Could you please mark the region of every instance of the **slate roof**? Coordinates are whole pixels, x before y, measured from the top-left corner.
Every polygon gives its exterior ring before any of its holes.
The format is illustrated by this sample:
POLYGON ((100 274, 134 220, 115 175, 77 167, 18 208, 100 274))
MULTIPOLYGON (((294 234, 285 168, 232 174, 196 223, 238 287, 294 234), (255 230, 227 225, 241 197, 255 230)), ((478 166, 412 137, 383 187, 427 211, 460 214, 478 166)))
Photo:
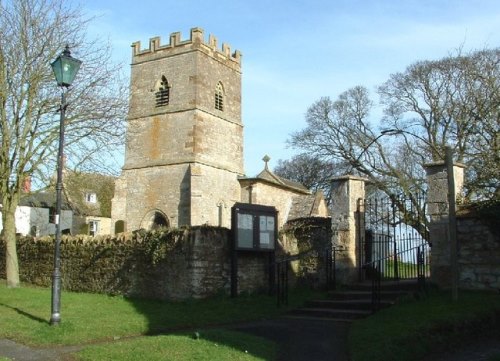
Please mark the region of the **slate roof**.
POLYGON ((320 214, 319 208, 324 197, 323 192, 319 191, 313 194, 307 187, 300 183, 283 178, 270 171, 267 164, 270 158, 266 156, 263 159, 265 163, 265 168, 256 176, 252 178, 243 177, 239 179, 243 183, 247 183, 260 182, 269 184, 285 190, 291 192, 290 196, 292 201, 288 215, 287 220, 317 216, 320 214))
MULTIPOLYGON (((38 192, 40 193, 34 192, 36 193, 31 193, 24 195, 22 195, 20 201, 19 205, 24 206, 38 208, 47 208, 56 207, 56 194, 49 192, 38 192)), ((65 210, 70 210, 71 208, 67 201, 63 199, 61 208, 65 210)))
MULTIPOLYGON (((114 177, 95 173, 78 173, 69 171, 65 171, 63 180, 64 184, 62 210, 73 210, 74 215, 88 215, 109 217, 109 214, 103 214, 103 208, 106 213, 110 213, 111 201, 114 191, 114 177), (84 197, 86 192, 96 192, 98 200, 95 204, 86 204, 84 197)), ((56 192, 33 192, 31 193, 22 194, 19 205, 23 206, 41 208, 56 208, 56 192)))
POLYGON ((110 217, 111 207, 111 200, 114 194, 114 185, 115 177, 97 173, 92 173, 65 171, 64 184, 64 191, 76 215, 85 216, 95 216, 110 217), (96 193, 96 203, 87 203, 84 196, 88 193, 96 193))
POLYGON ((246 181, 263 181, 266 183, 270 183, 277 186, 305 194, 312 194, 305 186, 300 183, 288 180, 278 176, 270 171, 267 167, 256 176, 251 178, 244 177, 239 180, 246 181))
POLYGON ((316 193, 312 194, 297 195, 293 196, 291 208, 288 216, 288 220, 289 220, 314 216, 318 216, 320 203, 324 198, 323 191, 317 191, 316 193))

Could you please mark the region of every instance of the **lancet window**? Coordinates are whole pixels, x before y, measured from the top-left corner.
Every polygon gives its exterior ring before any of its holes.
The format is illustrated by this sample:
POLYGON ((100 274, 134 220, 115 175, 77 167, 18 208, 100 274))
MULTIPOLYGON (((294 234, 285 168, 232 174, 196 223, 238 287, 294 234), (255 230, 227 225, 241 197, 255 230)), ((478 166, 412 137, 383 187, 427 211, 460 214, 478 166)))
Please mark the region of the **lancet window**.
POLYGON ((217 85, 215 92, 215 109, 222 111, 224 110, 224 92, 223 87, 221 82, 220 81, 217 85))
POLYGON ((164 106, 169 104, 170 94, 170 87, 168 82, 165 76, 162 76, 161 80, 158 85, 155 93, 156 107, 159 107, 164 106))

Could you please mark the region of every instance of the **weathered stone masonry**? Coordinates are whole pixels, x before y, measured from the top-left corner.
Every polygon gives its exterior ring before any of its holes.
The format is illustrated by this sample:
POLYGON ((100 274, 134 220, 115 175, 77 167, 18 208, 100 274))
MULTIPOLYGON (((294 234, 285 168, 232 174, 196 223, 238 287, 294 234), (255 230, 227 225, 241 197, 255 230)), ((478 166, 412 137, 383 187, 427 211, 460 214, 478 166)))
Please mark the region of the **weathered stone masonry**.
MULTIPOLYGON (((62 273, 62 287, 66 291, 101 293, 153 299, 174 300, 209 297, 220 294, 229 294, 231 278, 231 233, 227 228, 200 226, 186 229, 147 231, 121 234, 117 236, 63 236, 61 245, 62 273)), ((318 258, 330 240, 330 224, 327 218, 303 219, 289 225, 279 244, 278 257, 312 250, 311 256, 293 263, 294 282, 319 287, 324 281, 324 266, 318 258)), ((18 249, 21 281, 49 288, 52 281, 54 246, 54 238, 46 237, 36 239, 26 237, 18 239, 18 249)), ((258 291, 269 292, 269 255, 258 252, 244 252, 238 256, 238 288, 240 293, 250 293, 258 291)), ((5 277, 5 243, 0 239, 0 279, 5 277)))
MULTIPOLYGON (((141 232, 114 237, 64 236, 61 243, 62 266, 62 288, 67 291, 116 294, 142 298, 170 300, 179 300, 191 298, 203 298, 223 293, 228 293, 230 288, 230 231, 224 228, 203 226, 184 230, 141 232)), ((37 240, 27 237, 18 240, 18 250, 20 261, 20 277, 23 282, 45 287, 50 287, 53 270, 54 243, 52 238, 46 237, 37 240)), ((267 259, 256 253, 246 255, 240 259, 241 271, 238 275, 241 292, 250 292, 268 288, 268 276, 267 259)), ((3 241, 0 241, 0 278, 5 278, 5 250, 3 241)))
MULTIPOLYGON (((463 206, 458 208, 457 215, 458 270, 458 286, 463 289, 500 290, 500 232, 494 230, 499 227, 497 223, 477 212, 466 212, 463 206)), ((452 273, 450 251, 450 243, 448 231, 449 216, 447 172, 445 163, 434 163, 427 166, 427 181, 429 186, 428 197, 428 213, 430 217, 430 235, 432 244, 431 259, 431 281, 444 289, 451 287, 452 273)), ((453 175, 455 182, 455 194, 460 196, 464 178, 464 164, 455 164, 453 168, 453 175)))
POLYGON ((219 51, 216 38, 211 35, 205 44, 203 30, 194 27, 189 40, 181 41, 179 33, 172 33, 169 44, 161 45, 159 38, 151 38, 148 49, 142 50, 139 42, 133 44, 130 95, 125 162, 121 178, 117 181, 112 216, 114 222, 121 220, 126 221, 126 230, 147 229, 158 215, 165 218, 166 225, 174 227, 189 225, 209 224, 229 227, 230 207, 240 200, 240 186, 237 178, 243 175, 243 126, 241 118, 241 54, 237 51, 232 54, 229 47, 225 43, 219 51), (168 82, 168 103, 158 106, 155 95, 162 81, 168 82), (216 108, 215 95, 222 88, 222 108, 216 108))

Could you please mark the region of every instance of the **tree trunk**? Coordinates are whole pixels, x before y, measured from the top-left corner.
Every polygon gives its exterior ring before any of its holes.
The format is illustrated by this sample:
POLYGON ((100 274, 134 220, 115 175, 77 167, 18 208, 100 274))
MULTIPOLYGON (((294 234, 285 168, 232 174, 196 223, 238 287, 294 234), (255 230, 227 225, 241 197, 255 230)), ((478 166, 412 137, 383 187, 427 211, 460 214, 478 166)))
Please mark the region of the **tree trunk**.
POLYGON ((3 219, 3 235, 6 245, 6 268, 7 286, 10 288, 16 288, 20 286, 19 273, 19 267, 17 253, 16 235, 15 216, 15 212, 18 204, 13 204, 9 202, 5 202, 8 204, 4 204, 2 215, 3 219))

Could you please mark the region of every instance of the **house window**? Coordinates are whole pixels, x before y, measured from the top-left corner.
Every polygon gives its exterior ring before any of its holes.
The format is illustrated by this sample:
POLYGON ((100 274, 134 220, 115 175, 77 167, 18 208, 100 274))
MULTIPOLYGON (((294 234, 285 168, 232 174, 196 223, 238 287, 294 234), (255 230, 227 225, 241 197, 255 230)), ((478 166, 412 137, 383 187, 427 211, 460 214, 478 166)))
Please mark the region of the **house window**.
POLYGON ((96 193, 86 193, 85 196, 85 201, 88 203, 96 203, 97 201, 97 197, 96 193))
POLYGON ((222 111, 224 110, 224 92, 223 88, 222 83, 219 82, 217 85, 215 92, 215 109, 222 111))
POLYGON ((89 226, 89 235, 94 236, 98 234, 99 232, 99 221, 95 220, 90 220, 88 224, 89 226))
POLYGON ((161 79, 161 80, 157 86, 156 93, 155 91, 156 107, 158 107, 165 106, 169 104, 170 91, 170 87, 167 80, 163 75, 161 79))

